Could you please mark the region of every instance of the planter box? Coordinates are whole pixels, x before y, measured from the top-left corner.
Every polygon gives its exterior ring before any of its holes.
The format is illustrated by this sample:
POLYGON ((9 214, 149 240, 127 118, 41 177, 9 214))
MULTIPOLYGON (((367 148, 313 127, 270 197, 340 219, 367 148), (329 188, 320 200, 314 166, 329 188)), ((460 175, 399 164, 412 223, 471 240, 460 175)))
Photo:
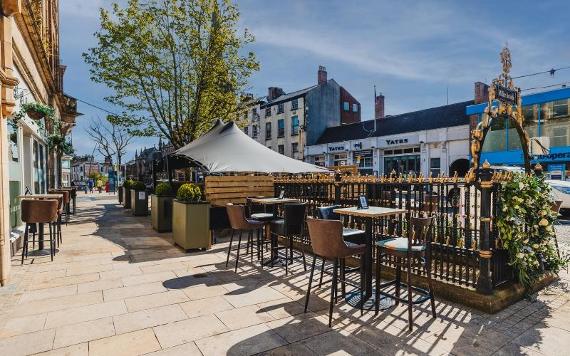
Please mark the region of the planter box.
POLYGON ((121 188, 123 191, 123 204, 124 208, 129 209, 131 208, 131 190, 123 187, 121 188))
POLYGON ((159 232, 168 232, 172 231, 172 227, 173 205, 174 196, 158 196, 153 194, 151 197, 151 214, 152 228, 159 232))
POLYGON ((173 200, 173 217, 172 221, 173 235, 174 242, 185 250, 194 249, 209 249, 211 246, 211 236, 209 226, 210 203, 186 203, 173 200))
POLYGON ((123 202, 123 195, 124 191, 123 187, 120 187, 118 190, 118 196, 119 204, 122 204, 123 202))
POLYGON ((130 192, 132 214, 135 216, 144 216, 148 215, 148 196, 146 191, 137 191, 131 189, 130 192))

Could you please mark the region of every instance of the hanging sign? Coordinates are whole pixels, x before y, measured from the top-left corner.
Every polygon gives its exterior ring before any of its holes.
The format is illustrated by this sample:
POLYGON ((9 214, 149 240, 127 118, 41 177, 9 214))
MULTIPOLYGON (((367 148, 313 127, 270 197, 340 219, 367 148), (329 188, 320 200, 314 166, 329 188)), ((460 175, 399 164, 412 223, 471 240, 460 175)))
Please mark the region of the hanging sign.
POLYGON ((514 105, 516 105, 518 101, 518 92, 515 90, 506 87, 497 83, 495 83, 495 91, 496 99, 505 104, 514 105))

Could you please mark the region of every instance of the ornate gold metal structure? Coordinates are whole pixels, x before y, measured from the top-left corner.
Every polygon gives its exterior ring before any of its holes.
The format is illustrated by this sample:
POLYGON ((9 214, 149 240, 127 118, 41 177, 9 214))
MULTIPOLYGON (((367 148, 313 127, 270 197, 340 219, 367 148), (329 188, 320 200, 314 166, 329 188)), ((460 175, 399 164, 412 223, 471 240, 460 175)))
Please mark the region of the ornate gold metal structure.
POLYGON ((514 86, 510 71, 512 66, 511 55, 507 46, 505 46, 500 53, 500 57, 502 64, 502 72, 497 79, 495 78, 489 88, 489 93, 488 104, 484 111, 481 121, 476 128, 471 131, 471 143, 470 147, 471 155, 471 168, 466 177, 467 182, 474 181, 479 168, 480 157, 484 142, 486 136, 491 127, 493 120, 502 119, 509 119, 514 126, 520 139, 525 162, 525 169, 527 173, 531 172, 531 159, 529 149, 530 141, 528 135, 523 126, 524 118, 522 110, 522 100, 520 88, 514 86))

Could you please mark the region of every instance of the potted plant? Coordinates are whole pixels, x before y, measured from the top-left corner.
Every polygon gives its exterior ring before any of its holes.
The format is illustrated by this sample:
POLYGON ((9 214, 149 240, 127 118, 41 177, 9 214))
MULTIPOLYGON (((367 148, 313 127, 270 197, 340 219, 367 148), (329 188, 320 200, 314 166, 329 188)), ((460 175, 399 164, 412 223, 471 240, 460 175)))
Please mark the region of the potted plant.
POLYGON ((134 182, 131 180, 126 180, 124 183, 122 188, 123 192, 123 204, 124 208, 129 209, 131 208, 131 186, 134 182))
POLYGON ((148 197, 146 191, 146 187, 144 183, 139 181, 133 181, 130 186, 130 193, 132 214, 136 216, 144 216, 148 215, 148 197))
POLYGON ((194 184, 183 184, 177 191, 176 198, 173 203, 173 211, 172 226, 174 242, 185 250, 194 249, 209 249, 211 246, 211 242, 209 226, 209 221, 210 207, 209 203, 201 200, 202 193, 199 187, 194 184))
POLYGON ((22 111, 26 113, 32 119, 37 121, 43 118, 48 117, 53 117, 55 112, 53 108, 47 105, 42 104, 40 103, 34 102, 32 103, 26 103, 22 105, 22 111))
POLYGON ((168 232, 172 231, 172 213, 174 196, 172 188, 170 184, 165 182, 162 182, 157 185, 155 192, 151 197, 151 220, 153 229, 159 232, 168 232))

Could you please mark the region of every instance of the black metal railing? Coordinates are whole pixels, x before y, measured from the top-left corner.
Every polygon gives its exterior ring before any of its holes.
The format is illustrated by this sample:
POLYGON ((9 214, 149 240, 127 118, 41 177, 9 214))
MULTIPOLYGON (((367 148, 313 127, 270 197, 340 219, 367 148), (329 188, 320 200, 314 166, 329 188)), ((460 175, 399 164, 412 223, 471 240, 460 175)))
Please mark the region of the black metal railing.
MULTIPOLYGON (((480 179, 459 179, 455 177, 439 178, 405 177, 358 177, 324 176, 313 178, 276 178, 275 189, 277 195, 284 189, 286 197, 294 198, 307 203, 309 216, 317 217, 317 207, 330 205, 355 206, 359 197, 363 195, 367 197, 370 205, 405 209, 405 213, 389 218, 378 218, 373 223, 373 239, 381 239, 393 236, 405 236, 409 219, 414 216, 432 216, 434 220, 431 243, 431 271, 433 276, 442 281, 466 287, 475 287, 483 293, 489 293, 497 286, 512 279, 512 271, 509 267, 506 252, 497 247, 498 237, 493 217, 497 215, 500 186, 500 178, 488 171, 480 175, 480 179)), ((363 228, 365 222, 360 219, 344 217, 343 222, 346 226, 363 228)), ((396 262, 387 260, 387 265, 392 265, 396 262)), ((419 269, 413 273, 422 274, 419 269)))

